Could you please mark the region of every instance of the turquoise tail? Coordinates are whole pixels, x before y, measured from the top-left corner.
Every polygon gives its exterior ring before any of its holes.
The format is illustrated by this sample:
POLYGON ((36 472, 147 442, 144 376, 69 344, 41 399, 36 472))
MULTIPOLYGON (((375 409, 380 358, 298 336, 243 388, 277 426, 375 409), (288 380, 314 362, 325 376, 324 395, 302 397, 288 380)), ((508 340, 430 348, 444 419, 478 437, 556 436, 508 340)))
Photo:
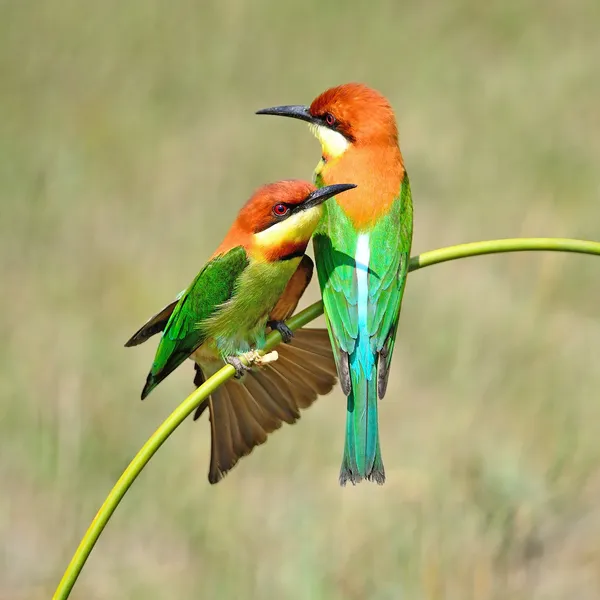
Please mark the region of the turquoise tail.
POLYGON ((349 480, 353 485, 364 479, 375 482, 381 485, 385 482, 385 473, 381 455, 378 426, 377 367, 377 357, 372 353, 368 336, 364 337, 366 343, 361 344, 360 335, 357 345, 353 353, 349 357, 349 365, 351 384, 351 390, 347 399, 347 412, 345 446, 342 464, 339 479, 343 487, 349 480))

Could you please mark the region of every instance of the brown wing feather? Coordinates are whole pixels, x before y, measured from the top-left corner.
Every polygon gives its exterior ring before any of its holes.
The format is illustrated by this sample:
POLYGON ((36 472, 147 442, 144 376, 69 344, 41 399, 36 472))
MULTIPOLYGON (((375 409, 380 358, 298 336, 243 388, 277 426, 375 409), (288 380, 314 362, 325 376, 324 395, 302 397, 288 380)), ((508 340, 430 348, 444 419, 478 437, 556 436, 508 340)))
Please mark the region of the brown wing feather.
MULTIPOLYGON (((236 465, 240 458, 251 453, 254 447, 266 442, 268 435, 286 423, 293 424, 300 416, 300 409, 308 408, 319 396, 329 393, 337 383, 335 363, 329 342, 328 332, 324 329, 302 329, 297 331, 291 343, 278 346, 279 360, 261 367, 255 367, 245 375, 242 381, 230 380, 214 392, 210 401, 204 404, 208 408, 211 427, 211 457, 209 475, 209 483, 217 483, 236 465)), ((203 412, 202 407, 197 416, 203 412)))
POLYGON ((301 297, 308 286, 312 277, 314 266, 313 262, 309 256, 304 255, 296 270, 290 279, 282 295, 269 315, 269 320, 274 321, 284 321, 292 315, 296 308, 301 297))
POLYGON ((152 317, 134 333, 132 337, 125 343, 125 347, 130 347, 138 345, 144 342, 157 333, 163 331, 179 299, 177 299, 160 310, 157 314, 152 317))

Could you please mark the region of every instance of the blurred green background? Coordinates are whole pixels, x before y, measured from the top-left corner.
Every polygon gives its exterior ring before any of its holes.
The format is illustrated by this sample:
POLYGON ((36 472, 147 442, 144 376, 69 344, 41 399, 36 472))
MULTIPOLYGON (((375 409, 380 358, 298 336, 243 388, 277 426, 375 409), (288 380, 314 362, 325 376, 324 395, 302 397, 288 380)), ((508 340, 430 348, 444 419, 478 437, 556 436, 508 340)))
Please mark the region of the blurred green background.
MULTIPOLYGON (((2 1, 0 7, 0 599, 48 599, 91 518, 131 457, 158 424, 191 391, 192 367, 187 363, 142 404, 138 398, 156 343, 129 350, 122 345, 133 331, 193 278, 253 189, 263 182, 290 177, 309 178, 321 152, 316 141, 299 123, 253 116, 255 109, 276 104, 305 103, 331 85, 361 80, 383 91, 395 107, 415 204, 415 253, 455 243, 489 238, 540 235, 600 239, 600 3, 596 0, 315 1, 289 3, 260 0, 2 1)), ((284 427, 216 486, 208 485, 209 430, 207 421, 184 423, 133 486, 97 545, 71 597, 79 599, 193 599, 593 599, 600 598, 599 261, 590 257, 553 254, 517 254, 455 262, 416 273, 409 278, 390 388, 379 413, 387 485, 339 489, 337 478, 343 444, 345 409, 340 391, 320 400, 295 427, 284 427)), ((314 285, 304 304, 318 297, 314 285)))

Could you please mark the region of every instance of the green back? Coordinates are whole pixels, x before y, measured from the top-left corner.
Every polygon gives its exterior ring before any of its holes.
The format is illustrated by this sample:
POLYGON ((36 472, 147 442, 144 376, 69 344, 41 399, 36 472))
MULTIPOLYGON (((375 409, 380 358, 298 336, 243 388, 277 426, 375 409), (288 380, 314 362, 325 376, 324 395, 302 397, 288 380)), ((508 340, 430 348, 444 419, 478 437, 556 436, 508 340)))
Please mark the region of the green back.
POLYGON ((386 382, 397 327, 408 267, 412 237, 412 202, 408 176, 404 175, 399 194, 387 214, 382 217, 368 230, 358 231, 335 200, 329 201, 324 208, 324 215, 314 239, 316 264, 328 322, 332 335, 332 342, 338 365, 342 351, 355 358, 354 364, 366 374, 372 372, 377 353, 383 353, 379 366, 380 372, 386 382), (361 234, 368 235, 369 261, 366 280, 368 289, 367 307, 360 307, 357 270, 365 269, 365 265, 355 265, 357 242, 361 234))

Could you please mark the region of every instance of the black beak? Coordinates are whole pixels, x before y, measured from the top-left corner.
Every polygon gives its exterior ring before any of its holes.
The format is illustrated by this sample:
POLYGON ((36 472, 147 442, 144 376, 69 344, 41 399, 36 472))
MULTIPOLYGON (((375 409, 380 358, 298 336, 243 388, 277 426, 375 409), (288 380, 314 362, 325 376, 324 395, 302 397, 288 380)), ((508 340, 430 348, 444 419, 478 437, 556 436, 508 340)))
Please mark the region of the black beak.
POLYGON ((305 121, 311 123, 319 123, 319 120, 312 116, 309 111, 309 107, 301 105, 287 105, 283 106, 280 106, 262 109, 257 111, 256 114, 261 115, 261 114, 268 115, 282 116, 289 117, 305 121))
POLYGON ((309 194, 302 204, 300 209, 305 210, 311 208, 323 203, 328 199, 343 192, 358 187, 354 184, 335 184, 333 185, 325 186, 309 194))

